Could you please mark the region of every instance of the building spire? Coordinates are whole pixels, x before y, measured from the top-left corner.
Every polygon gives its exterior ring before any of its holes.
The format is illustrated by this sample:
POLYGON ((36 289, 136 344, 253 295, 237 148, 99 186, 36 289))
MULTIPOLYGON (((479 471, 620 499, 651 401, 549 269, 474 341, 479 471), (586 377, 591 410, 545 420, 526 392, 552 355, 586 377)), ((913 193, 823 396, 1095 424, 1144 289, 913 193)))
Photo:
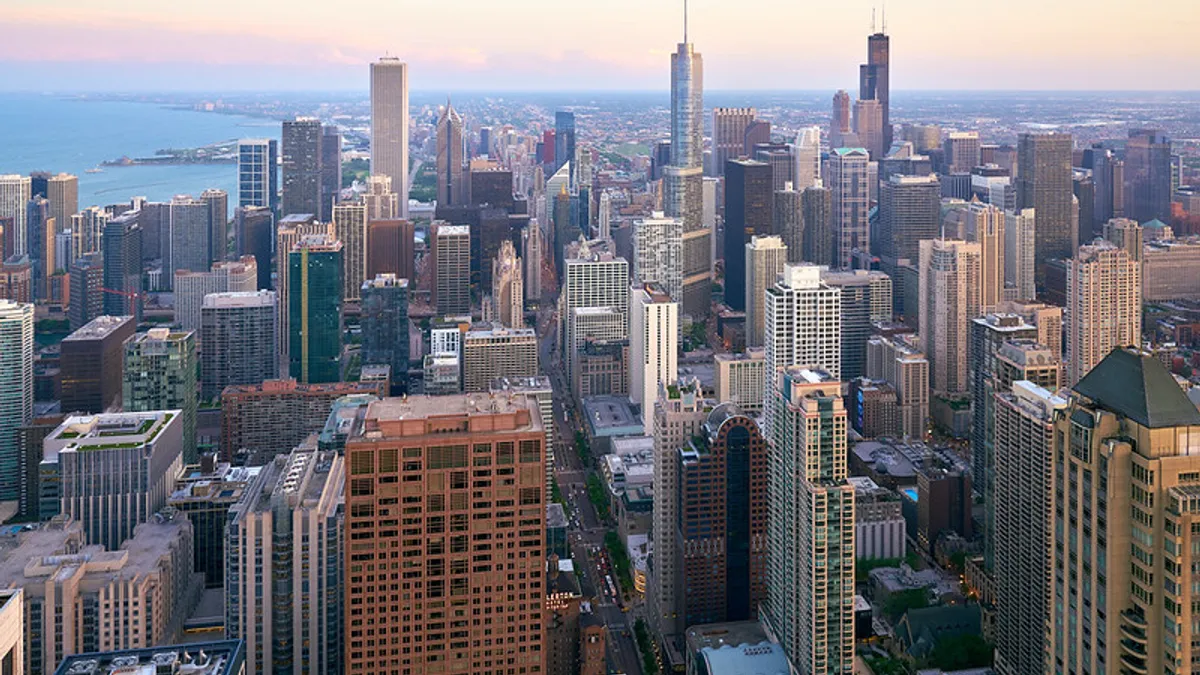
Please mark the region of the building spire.
POLYGON ((683 43, 688 45, 688 0, 684 0, 683 25, 683 43))
POLYGON ((881 18, 882 23, 881 30, 881 34, 887 34, 886 13, 886 0, 882 1, 881 18))

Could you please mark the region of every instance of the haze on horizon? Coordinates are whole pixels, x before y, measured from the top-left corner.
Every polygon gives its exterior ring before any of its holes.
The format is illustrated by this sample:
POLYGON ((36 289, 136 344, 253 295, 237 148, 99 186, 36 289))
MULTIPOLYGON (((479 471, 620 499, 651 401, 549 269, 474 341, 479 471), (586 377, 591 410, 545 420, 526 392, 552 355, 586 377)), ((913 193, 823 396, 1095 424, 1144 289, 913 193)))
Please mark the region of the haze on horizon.
MULTIPOLYGON (((452 0, 438 4, 365 0, 348 6, 304 0, 122 0, 45 0, 5 8, 5 41, 0 44, 0 90, 261 90, 366 90, 368 63, 387 52, 409 62, 413 90, 551 91, 556 90, 665 90, 669 79, 668 56, 682 36, 682 3, 677 0, 616 0, 568 5, 554 0, 452 0)), ((887 9, 887 29, 892 38, 893 90, 1200 90, 1200 50, 1186 37, 1200 34, 1200 5, 1193 0, 1155 0, 1149 4, 1086 0, 1022 0, 964 5, 946 0, 894 0, 887 9)), ((706 90, 810 90, 854 87, 871 24, 872 0, 804 4, 779 0, 751 0, 731 6, 726 0, 691 0, 690 39, 704 56, 706 90)))

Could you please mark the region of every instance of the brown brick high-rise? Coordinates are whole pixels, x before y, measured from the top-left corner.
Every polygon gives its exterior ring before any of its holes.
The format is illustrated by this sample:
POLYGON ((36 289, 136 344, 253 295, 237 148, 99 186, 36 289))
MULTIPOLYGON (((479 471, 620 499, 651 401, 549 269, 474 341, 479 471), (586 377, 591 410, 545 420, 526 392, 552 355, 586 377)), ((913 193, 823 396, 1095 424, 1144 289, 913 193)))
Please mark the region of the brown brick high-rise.
POLYGON ((428 673, 516 674, 545 672, 543 613, 545 516, 545 434, 536 400, 531 397, 475 394, 461 396, 390 398, 369 404, 361 426, 347 440, 345 600, 346 640, 345 669, 350 673, 422 675, 428 673))

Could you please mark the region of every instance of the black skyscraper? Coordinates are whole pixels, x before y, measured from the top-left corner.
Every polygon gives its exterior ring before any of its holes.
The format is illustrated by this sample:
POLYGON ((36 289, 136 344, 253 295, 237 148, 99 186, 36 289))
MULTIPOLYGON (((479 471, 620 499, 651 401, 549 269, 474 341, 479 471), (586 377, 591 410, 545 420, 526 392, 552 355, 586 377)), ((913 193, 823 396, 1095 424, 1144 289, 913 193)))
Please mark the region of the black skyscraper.
POLYGON ((725 167, 726 185, 724 250, 725 254, 725 303, 734 310, 745 310, 745 246, 753 236, 771 234, 773 222, 773 199, 771 166, 767 163, 750 160, 728 160, 725 167))
POLYGON ((321 193, 322 125, 316 118, 299 118, 291 121, 283 121, 282 134, 282 215, 301 214, 312 214, 319 217, 321 213, 321 193))
POLYGON ((878 100, 882 111, 883 133, 883 145, 886 154, 893 141, 893 129, 890 123, 889 104, 890 99, 889 76, 890 42, 885 29, 868 37, 868 63, 860 65, 860 100, 878 100))

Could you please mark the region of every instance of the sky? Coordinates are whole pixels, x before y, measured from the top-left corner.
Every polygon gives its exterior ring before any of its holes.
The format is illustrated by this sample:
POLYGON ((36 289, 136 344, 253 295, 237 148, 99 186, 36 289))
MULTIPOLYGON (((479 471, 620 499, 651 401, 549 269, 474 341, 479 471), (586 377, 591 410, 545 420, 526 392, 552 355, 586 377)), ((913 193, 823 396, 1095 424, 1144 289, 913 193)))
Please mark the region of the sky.
MULTIPOLYGON (((0 0, 0 90, 53 91, 367 90, 367 63, 386 53, 408 61, 413 91, 665 90, 669 81, 668 56, 682 36, 681 0, 255 0, 0 0)), ((892 49, 892 89, 1200 90, 1200 3, 1195 0, 1012 0, 985 2, 958 0, 891 0, 886 9, 892 49)), ((690 0, 689 37, 704 57, 706 89, 808 90, 857 87, 857 65, 864 60, 873 7, 883 0, 690 0)))

